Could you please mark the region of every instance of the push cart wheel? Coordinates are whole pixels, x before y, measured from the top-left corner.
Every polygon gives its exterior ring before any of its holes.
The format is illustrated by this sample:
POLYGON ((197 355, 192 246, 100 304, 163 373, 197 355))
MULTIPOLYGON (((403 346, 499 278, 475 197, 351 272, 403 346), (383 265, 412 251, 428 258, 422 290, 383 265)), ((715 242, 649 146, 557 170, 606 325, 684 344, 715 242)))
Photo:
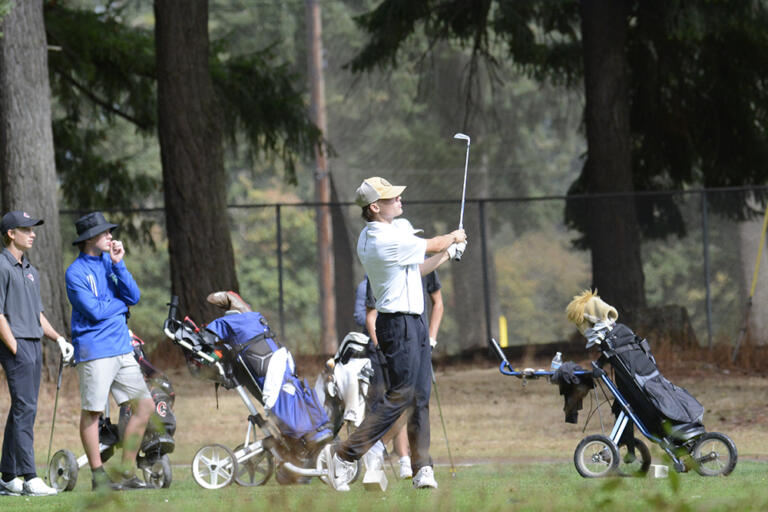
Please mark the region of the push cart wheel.
POLYGON ((640 439, 634 437, 634 444, 635 446, 634 453, 630 453, 626 443, 620 443, 618 447, 619 457, 619 462, 618 471, 621 476, 640 477, 646 475, 651 463, 651 455, 648 446, 640 439))
MULTIPOLYGON (((238 463, 238 468, 235 477, 235 481, 238 485, 245 486, 257 486, 265 484, 268 481, 274 470, 274 462, 272 454, 266 450, 262 450, 261 452, 251 457, 244 461, 238 463)), ((235 453, 242 449, 245 445, 241 444, 234 451, 235 453)))
POLYGON ((172 482, 172 467, 168 455, 164 454, 163 456, 147 467, 142 468, 142 470, 145 482, 155 488, 169 488, 172 482))
MULTIPOLYGON (((331 445, 329 444, 324 447, 318 454, 316 461, 316 469, 322 471, 324 470, 329 471, 329 458, 332 453, 331 445)), ((332 485, 329 476, 324 475, 319 477, 322 482, 330 486, 332 485)))
POLYGON ((619 463, 619 454, 618 449, 614 443, 607 437, 603 435, 590 435, 582 440, 577 446, 574 455, 574 462, 577 470, 582 477, 591 478, 610 476, 616 473, 619 463))
POLYGON ((75 455, 69 450, 64 449, 56 452, 51 459, 48 471, 48 478, 51 486, 60 491, 69 491, 73 490, 77 482, 77 478, 79 469, 75 455))
POLYGON ((699 437, 694 444, 692 452, 693 464, 694 469, 702 476, 727 476, 732 472, 736 465, 738 456, 736 447, 732 440, 726 435, 718 432, 708 432, 699 437))
POLYGON ((204 446, 198 450, 193 459, 192 464, 192 469, 193 477, 196 483, 206 489, 219 489, 227 486, 232 482, 237 471, 237 462, 231 450, 220 444, 212 444, 204 446))

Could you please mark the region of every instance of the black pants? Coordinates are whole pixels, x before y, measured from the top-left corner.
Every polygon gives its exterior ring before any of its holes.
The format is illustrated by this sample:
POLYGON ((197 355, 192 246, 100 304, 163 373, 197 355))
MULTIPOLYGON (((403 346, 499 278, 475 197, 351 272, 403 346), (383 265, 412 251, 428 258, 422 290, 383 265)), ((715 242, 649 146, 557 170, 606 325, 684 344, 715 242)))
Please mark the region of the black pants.
POLYGON ((11 398, 11 405, 5 426, 0 463, 0 472, 5 476, 36 475, 33 444, 34 438, 33 426, 35 421, 41 374, 42 353, 40 340, 34 340, 17 338, 17 352, 14 357, 5 344, 0 342, 0 363, 5 371, 11 398))
POLYGON ((411 454, 412 467, 415 472, 424 466, 432 466, 432 460, 429 454, 430 439, 429 400, 431 389, 431 353, 426 326, 420 315, 379 313, 376 322, 376 332, 379 344, 386 359, 389 387, 384 395, 370 405, 368 413, 359 427, 338 449, 339 456, 346 460, 358 460, 378 440, 386 433, 404 411, 409 410, 407 428, 411 454))

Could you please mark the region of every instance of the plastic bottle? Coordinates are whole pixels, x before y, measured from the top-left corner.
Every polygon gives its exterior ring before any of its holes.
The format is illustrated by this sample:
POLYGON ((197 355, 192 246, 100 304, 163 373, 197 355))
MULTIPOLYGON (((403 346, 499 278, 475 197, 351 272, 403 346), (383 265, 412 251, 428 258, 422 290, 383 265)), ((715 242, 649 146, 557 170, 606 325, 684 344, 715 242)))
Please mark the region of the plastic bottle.
POLYGON ((554 372, 561 366, 562 362, 562 356, 561 352, 557 352, 555 356, 553 358, 551 362, 550 371, 554 372))

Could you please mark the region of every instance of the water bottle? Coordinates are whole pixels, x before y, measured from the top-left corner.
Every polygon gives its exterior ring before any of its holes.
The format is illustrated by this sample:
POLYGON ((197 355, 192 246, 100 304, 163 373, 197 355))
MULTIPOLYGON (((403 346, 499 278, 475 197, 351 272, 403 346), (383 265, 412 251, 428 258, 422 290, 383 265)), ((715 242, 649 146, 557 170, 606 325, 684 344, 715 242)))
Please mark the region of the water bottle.
POLYGON ((561 352, 556 352, 556 354, 553 358, 551 362, 550 370, 554 373, 561 366, 562 362, 562 356, 561 352))

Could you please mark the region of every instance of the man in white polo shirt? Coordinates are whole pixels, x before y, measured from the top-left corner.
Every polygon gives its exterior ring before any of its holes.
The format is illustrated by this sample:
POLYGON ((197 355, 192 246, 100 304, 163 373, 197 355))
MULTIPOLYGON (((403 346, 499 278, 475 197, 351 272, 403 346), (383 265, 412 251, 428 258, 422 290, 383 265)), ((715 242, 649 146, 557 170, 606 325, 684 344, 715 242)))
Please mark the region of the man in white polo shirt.
POLYGON ((356 431, 338 447, 330 460, 331 482, 336 490, 346 490, 356 468, 355 463, 395 422, 403 412, 410 409, 407 431, 412 454, 413 484, 414 488, 437 488, 430 455, 429 397, 431 390, 431 349, 426 326, 422 317, 424 302, 421 277, 464 250, 467 241, 464 229, 429 239, 417 238, 410 223, 404 219, 397 219, 403 212, 400 196, 406 187, 392 185, 383 178, 373 177, 365 180, 356 191, 356 203, 362 207, 362 216, 367 222, 358 239, 357 253, 368 277, 377 301, 376 335, 387 362, 389 386, 384 396, 370 407, 370 412, 356 431))

